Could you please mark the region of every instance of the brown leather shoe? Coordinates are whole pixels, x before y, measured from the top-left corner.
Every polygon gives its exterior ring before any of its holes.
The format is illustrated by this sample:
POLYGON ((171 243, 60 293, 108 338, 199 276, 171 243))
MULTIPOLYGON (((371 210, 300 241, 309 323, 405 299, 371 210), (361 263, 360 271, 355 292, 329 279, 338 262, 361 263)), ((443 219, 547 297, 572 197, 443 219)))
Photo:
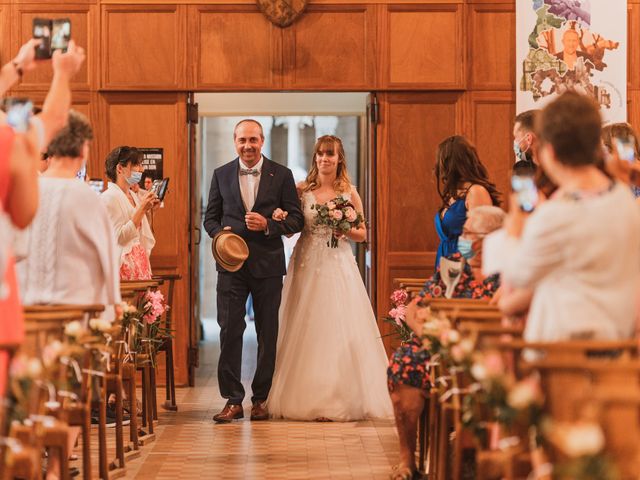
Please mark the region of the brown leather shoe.
POLYGON ((268 412, 263 402, 258 401, 253 403, 251 411, 251 415, 250 419, 253 421, 257 421, 268 420, 269 416, 268 412))
POLYGON ((233 420, 240 419, 244 418, 244 414, 242 405, 238 405, 227 403, 221 412, 213 416, 213 420, 218 423, 229 423, 233 420))

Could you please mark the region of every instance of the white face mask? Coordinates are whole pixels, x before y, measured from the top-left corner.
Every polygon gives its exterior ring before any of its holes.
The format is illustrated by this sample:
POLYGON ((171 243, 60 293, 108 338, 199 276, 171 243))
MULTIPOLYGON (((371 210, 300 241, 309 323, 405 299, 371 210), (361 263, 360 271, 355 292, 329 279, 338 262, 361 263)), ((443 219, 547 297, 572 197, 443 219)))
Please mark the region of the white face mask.
POLYGON ((84 181, 86 176, 86 170, 87 172, 86 165, 86 161, 83 161, 82 167, 81 168, 76 174, 76 176, 79 180, 84 181))

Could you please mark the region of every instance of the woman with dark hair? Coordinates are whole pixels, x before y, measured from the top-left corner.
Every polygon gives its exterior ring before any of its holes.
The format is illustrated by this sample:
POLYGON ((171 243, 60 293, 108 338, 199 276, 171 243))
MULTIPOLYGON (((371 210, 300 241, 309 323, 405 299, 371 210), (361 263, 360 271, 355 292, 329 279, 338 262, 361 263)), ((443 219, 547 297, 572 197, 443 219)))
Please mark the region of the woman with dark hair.
POLYGON ((155 242, 146 214, 160 203, 153 192, 148 192, 141 196, 132 193, 131 186, 140 182, 142 174, 142 169, 141 165, 142 155, 140 151, 134 147, 122 146, 111 151, 107 157, 105 163, 106 174, 109 179, 108 188, 101 195, 105 204, 114 227, 118 245, 120 249, 120 278, 124 280, 144 280, 152 278, 149 257, 155 242))
POLYGON ((442 256, 447 257, 458 252, 458 240, 467 216, 467 211, 477 206, 488 205, 500 206, 499 193, 493 183, 489 180, 486 168, 480 161, 476 149, 465 137, 456 135, 445 139, 437 148, 435 171, 438 192, 442 200, 442 204, 435 218, 435 225, 440 241, 437 252, 435 267, 437 271, 442 256))

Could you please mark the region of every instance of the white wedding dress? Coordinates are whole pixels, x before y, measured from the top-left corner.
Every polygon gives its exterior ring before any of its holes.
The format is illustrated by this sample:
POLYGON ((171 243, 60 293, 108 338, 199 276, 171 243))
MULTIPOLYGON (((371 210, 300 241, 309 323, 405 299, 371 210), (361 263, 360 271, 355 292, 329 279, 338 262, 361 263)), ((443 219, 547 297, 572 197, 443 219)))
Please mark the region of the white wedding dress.
POLYGON ((292 255, 284 284, 279 318, 280 322, 275 373, 267 404, 272 417, 296 420, 312 420, 323 417, 338 421, 349 421, 376 418, 392 418, 393 412, 386 384, 387 359, 373 311, 349 243, 342 239, 336 249, 326 246, 332 232, 326 227, 314 226, 316 213, 311 207, 316 202, 312 192, 306 192, 302 198, 305 226, 292 255))

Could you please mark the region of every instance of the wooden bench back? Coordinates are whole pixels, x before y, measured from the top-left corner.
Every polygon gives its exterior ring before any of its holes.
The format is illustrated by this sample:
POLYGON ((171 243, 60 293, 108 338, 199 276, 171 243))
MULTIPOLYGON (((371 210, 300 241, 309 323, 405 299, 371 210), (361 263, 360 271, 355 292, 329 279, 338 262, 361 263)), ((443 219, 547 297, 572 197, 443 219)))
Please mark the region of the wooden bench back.
POLYGON ((86 313, 81 310, 57 310, 47 311, 43 309, 43 311, 37 312, 25 312, 25 330, 26 338, 20 350, 28 355, 39 356, 41 351, 50 341, 56 339, 62 341, 66 324, 76 320, 83 321, 86 313))
POLYGON ((621 473, 621 478, 638 478, 640 474, 638 459, 640 450, 640 361, 627 359, 595 358, 591 357, 587 359, 551 359, 529 362, 529 367, 539 372, 541 376, 542 387, 546 397, 545 408, 555 421, 578 421, 584 412, 583 408, 591 402, 598 404, 598 420, 604 430, 606 441, 606 451, 614 460, 621 473))

